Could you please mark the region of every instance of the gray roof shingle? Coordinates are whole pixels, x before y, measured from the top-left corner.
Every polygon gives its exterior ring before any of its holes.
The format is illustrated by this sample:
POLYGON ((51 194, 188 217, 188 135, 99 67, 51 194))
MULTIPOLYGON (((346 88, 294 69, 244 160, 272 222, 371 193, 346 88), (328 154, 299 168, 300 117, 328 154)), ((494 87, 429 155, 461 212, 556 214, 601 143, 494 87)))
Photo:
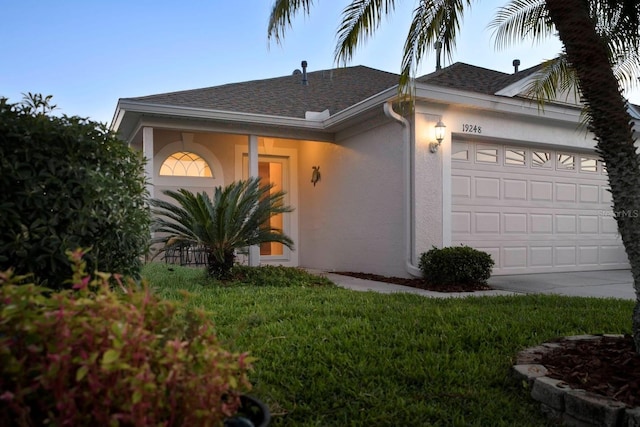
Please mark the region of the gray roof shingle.
POLYGON ((474 92, 492 95, 504 88, 518 81, 527 77, 540 69, 540 65, 511 74, 501 72, 458 62, 447 67, 435 72, 420 77, 416 79, 418 82, 474 92))
POLYGON ((331 115, 398 84, 399 75, 361 66, 356 66, 329 70, 317 71, 308 73, 308 85, 301 85, 302 78, 301 74, 268 79, 228 84, 206 88, 167 93, 126 99, 132 101, 165 105, 280 116, 304 118, 306 111, 320 112, 328 109, 331 115))
MULTIPOLYGON (((300 74, 274 78, 227 84, 219 86, 124 99, 122 100, 178 107, 185 107, 286 117, 304 118, 307 111, 321 112, 327 108, 332 115, 398 84, 399 75, 362 66, 349 67, 318 71, 308 73, 308 85, 301 85, 302 78, 300 74)), ((441 70, 417 78, 418 82, 492 95, 501 89, 539 70, 538 66, 513 74, 509 74, 457 62, 441 70)))

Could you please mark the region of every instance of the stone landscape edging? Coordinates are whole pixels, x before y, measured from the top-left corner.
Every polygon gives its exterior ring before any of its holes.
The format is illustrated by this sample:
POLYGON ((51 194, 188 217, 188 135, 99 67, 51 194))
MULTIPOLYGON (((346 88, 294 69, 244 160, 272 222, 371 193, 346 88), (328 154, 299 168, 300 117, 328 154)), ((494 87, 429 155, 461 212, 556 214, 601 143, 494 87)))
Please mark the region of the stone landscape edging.
MULTIPOLYGON (((512 369, 514 377, 520 381, 525 381, 531 391, 532 398, 540 403, 542 411, 546 416, 565 425, 585 427, 590 426, 625 427, 640 427, 640 407, 631 408, 618 400, 583 390, 571 388, 566 382, 548 377, 548 371, 546 367, 538 362, 543 355, 553 350, 563 346, 563 342, 548 342, 535 347, 528 348, 518 353, 516 363, 512 369)), ((565 337, 563 341, 569 343, 581 340, 588 340, 601 339, 605 337, 622 337, 622 335, 581 335, 565 337)))

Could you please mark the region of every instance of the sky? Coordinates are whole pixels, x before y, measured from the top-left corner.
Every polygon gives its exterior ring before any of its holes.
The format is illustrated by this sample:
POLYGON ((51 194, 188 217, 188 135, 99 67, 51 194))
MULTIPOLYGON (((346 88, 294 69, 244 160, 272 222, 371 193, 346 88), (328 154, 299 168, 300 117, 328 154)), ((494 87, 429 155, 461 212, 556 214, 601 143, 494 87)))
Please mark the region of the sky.
MULTIPOLYGON (((273 0, 23 0, 0 0, 0 97, 8 97, 10 102, 19 102, 27 91, 52 96, 60 114, 75 115, 110 124, 119 99, 290 75, 306 59, 309 72, 333 68, 336 33, 347 0, 315 0, 310 16, 299 14, 281 44, 268 43, 267 26, 273 0)), ((553 38, 541 44, 526 40, 507 49, 496 50, 488 24, 504 0, 485 0, 473 3, 473 8, 465 16, 452 60, 444 59, 443 65, 461 62, 509 73, 513 72, 512 60, 521 60, 521 70, 557 55, 561 50, 561 43, 553 38)), ((399 1, 395 13, 384 20, 375 35, 361 47, 349 65, 361 65, 396 73, 400 71, 402 49, 416 0, 399 1)), ((435 70, 435 50, 423 60, 417 74, 422 75, 435 70)))

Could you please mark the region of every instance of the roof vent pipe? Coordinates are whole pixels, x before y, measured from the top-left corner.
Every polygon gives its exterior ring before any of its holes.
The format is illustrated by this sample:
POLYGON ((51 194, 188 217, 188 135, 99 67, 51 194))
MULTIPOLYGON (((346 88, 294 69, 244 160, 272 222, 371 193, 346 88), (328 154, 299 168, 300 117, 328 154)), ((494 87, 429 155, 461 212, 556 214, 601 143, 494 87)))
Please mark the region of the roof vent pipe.
POLYGON ((301 63, 302 69, 303 69, 302 74, 302 85, 308 85, 307 70, 307 61, 303 60, 301 63))
POLYGON ((520 64, 521 63, 519 59, 514 59, 512 63, 512 64, 514 67, 514 73, 518 73, 520 64))
POLYGON ((442 43, 441 41, 437 41, 436 43, 435 41, 434 47, 436 51, 436 71, 441 70, 441 57, 442 43))

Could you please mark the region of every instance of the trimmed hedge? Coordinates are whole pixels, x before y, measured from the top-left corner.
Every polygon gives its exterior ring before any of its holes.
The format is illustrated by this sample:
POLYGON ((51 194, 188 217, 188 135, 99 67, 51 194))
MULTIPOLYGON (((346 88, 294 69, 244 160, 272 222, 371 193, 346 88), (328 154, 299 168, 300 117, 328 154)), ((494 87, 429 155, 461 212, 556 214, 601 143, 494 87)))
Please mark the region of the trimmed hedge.
POLYGON ((455 284, 485 284, 491 275, 491 273, 494 262, 489 254, 472 248, 467 246, 458 246, 456 247, 434 248, 422 254, 419 262, 419 266, 423 273, 425 279, 431 283, 444 285, 455 284))
POLYGON ((6 99, 0 97, 0 216, 2 223, 0 230, 0 270, 15 268, 17 274, 31 273, 39 284, 59 289, 70 271, 65 252, 80 247, 92 247, 87 258, 90 270, 114 271, 137 277, 141 264, 141 256, 148 250, 150 217, 146 202, 143 158, 107 129, 105 125, 78 117, 56 117, 48 114, 47 99, 39 104, 9 104, 6 99))

